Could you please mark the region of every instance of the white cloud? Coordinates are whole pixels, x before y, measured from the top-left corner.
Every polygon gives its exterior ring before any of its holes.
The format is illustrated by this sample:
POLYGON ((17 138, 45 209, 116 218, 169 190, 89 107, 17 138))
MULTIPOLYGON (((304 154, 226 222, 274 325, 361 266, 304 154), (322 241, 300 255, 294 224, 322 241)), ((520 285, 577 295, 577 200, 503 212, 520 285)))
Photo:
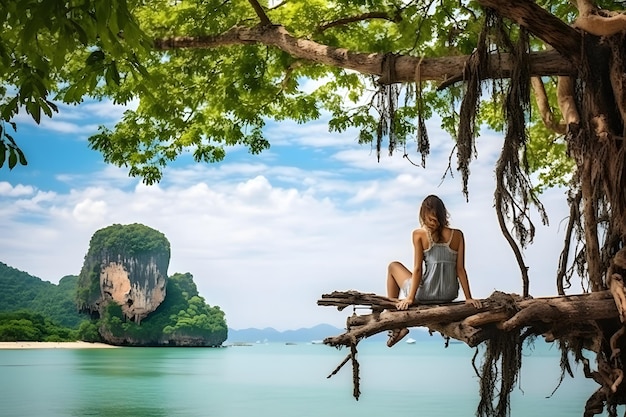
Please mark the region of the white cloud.
POLYGON ((15 185, 17 186, 13 186, 8 182, 4 181, 0 181, 0 196, 5 197, 18 197, 31 195, 35 192, 35 188, 31 186, 25 186, 21 184, 15 185))
MULTIPOLYGON (((430 158, 426 169, 411 165, 400 154, 377 161, 366 147, 344 147, 325 161, 327 168, 303 169, 296 160, 285 163, 261 163, 257 157, 207 166, 195 164, 176 169, 168 167, 162 184, 149 187, 128 176, 125 170, 112 167, 80 177, 61 177, 73 188, 68 193, 36 191, 36 186, 0 183, 0 197, 15 193, 21 203, 3 207, 0 219, 0 251, 3 262, 54 283, 66 274, 79 274, 91 237, 96 230, 114 224, 142 223, 163 232, 170 241, 172 250, 169 273, 191 272, 202 296, 212 305, 219 305, 226 313, 229 326, 237 328, 272 326, 281 329, 298 328, 326 322, 343 327, 347 313, 315 305, 322 293, 350 289, 384 294, 386 266, 392 259, 412 263, 411 230, 417 226, 418 205, 427 194, 439 194, 448 205, 453 226, 463 229, 467 244, 467 266, 474 296, 487 297, 496 289, 509 292, 521 292, 520 274, 513 256, 499 230, 493 207, 493 166, 501 145, 501 137, 486 134, 478 140, 480 158, 471 164, 470 203, 461 195, 461 180, 458 172, 441 182, 453 144, 447 137, 433 136, 433 146, 440 150, 437 158, 430 158)), ((555 294, 554 280, 563 231, 554 225, 549 228, 538 227, 536 243, 525 253, 531 275, 531 293, 536 296, 555 294)), ((544 198, 552 219, 562 219, 567 211, 561 190, 550 191, 544 198)), ((350 142, 345 136, 334 135, 335 140, 350 142)))
POLYGON ((75 205, 74 209, 72 211, 73 218, 80 223, 99 223, 99 219, 101 219, 107 214, 107 202, 102 200, 97 200, 95 201, 88 198, 75 205))

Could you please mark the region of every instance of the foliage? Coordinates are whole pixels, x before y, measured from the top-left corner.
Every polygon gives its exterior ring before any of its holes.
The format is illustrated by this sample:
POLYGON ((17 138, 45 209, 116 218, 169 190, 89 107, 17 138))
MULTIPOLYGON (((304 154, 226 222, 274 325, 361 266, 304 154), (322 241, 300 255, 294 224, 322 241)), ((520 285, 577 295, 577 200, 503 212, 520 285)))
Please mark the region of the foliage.
POLYGON ((182 304, 176 306, 172 305, 169 311, 173 313, 169 316, 172 321, 169 325, 164 328, 164 334, 173 336, 180 335, 188 335, 202 337, 207 336, 224 340, 227 338, 227 329, 224 314, 218 306, 212 307, 205 303, 204 297, 200 297, 196 289, 192 292, 184 291, 183 287, 186 282, 193 285, 192 276, 189 274, 176 274, 172 279, 174 286, 178 289, 171 288, 175 291, 178 290, 183 298, 187 302, 186 306, 182 304), (177 309, 178 313, 174 313, 177 309))
MULTIPOLYGON (((8 168, 27 161, 8 132, 21 108, 39 123, 43 114, 51 117, 59 102, 78 103, 87 98, 109 98, 118 104, 137 100, 139 106, 128 109, 116 127, 104 126, 90 140, 91 147, 102 152, 106 162, 129 167, 129 173, 152 183, 160 180, 163 167, 183 153, 192 152, 196 162, 215 162, 224 158, 226 146, 243 145, 255 154, 271 146, 262 129, 268 121, 291 119, 300 123, 328 116, 330 130, 341 131, 356 127, 360 143, 374 143, 382 133, 389 136, 389 150, 400 148, 417 137, 418 111, 426 117, 439 113, 444 128, 456 137, 458 93, 448 90, 438 91, 433 83, 423 82, 417 92, 413 82, 401 87, 396 110, 388 121, 380 104, 386 97, 373 76, 300 58, 262 41, 220 42, 201 48, 167 50, 153 47, 152 40, 176 36, 204 36, 207 43, 234 27, 255 28, 264 17, 256 14, 251 1, 90 0, 63 2, 32 0, 7 0, 0 21, 4 30, 0 36, 1 116, 0 167, 8 154, 8 168)), ((433 57, 467 55, 476 49, 485 11, 475 2, 381 0, 328 2, 318 1, 260 2, 269 21, 282 26, 293 36, 327 46, 345 48, 351 52, 433 57)), ((528 156, 531 172, 538 172, 541 186, 559 185, 565 181, 567 158, 563 145, 554 147, 544 131, 536 130, 528 156)), ((568 23, 575 17, 574 7, 566 0, 541 5, 568 23)), ((489 124, 493 117, 502 119, 501 106, 492 106, 493 113, 478 121, 489 124)), ((539 121, 536 111, 526 116, 533 126, 539 121)), ((614 10, 614 2, 602 1, 600 5, 614 10)), ((540 42, 532 41, 534 51, 544 47, 540 42)), ((506 29, 516 38, 518 31, 514 26, 506 29)))
POLYGON ((75 294, 78 277, 74 276, 67 276, 62 278, 57 286, 51 283, 32 276, 0 262, 0 312, 8 312, 25 309, 42 315, 63 326, 74 328, 86 317, 78 312, 75 302, 75 294))
POLYGON ((0 341, 5 342, 24 341, 45 342, 75 341, 77 337, 76 331, 66 327, 59 326, 41 314, 26 310, 19 310, 12 312, 0 312, 0 341))
POLYGON ((86 320, 81 322, 78 328, 77 333, 78 339, 87 342, 102 342, 102 339, 98 331, 97 325, 92 321, 86 320))
POLYGON ((133 344, 145 344, 149 345, 166 344, 171 340, 189 337, 204 340, 207 345, 220 345, 227 337, 227 327, 224 314, 218 306, 212 307, 205 303, 204 298, 199 295, 191 273, 181 274, 177 273, 169 278, 164 302, 151 314, 139 324, 125 320, 120 306, 114 303, 110 303, 105 310, 103 317, 99 320, 98 325, 117 338, 133 341, 133 344))
MULTIPOLYGON (((170 244, 164 234, 147 226, 137 223, 126 225, 114 224, 99 230, 95 232, 90 241, 89 249, 78 280, 78 290, 76 294, 76 299, 80 310, 90 310, 100 297, 100 275, 103 259, 111 259, 117 261, 125 259, 149 256, 159 260, 163 259, 169 262, 170 250, 170 244)), ((167 270, 167 263, 163 269, 167 270)))
POLYGON ((10 128, 15 129, 14 117, 23 110, 39 123, 43 115, 50 117, 57 111, 56 99, 71 103, 81 103, 84 94, 95 89, 100 81, 111 84, 120 84, 120 68, 127 77, 144 71, 137 58, 149 44, 130 13, 136 2, 132 0, 92 0, 59 2, 54 0, 11 0, 0 3, 0 80, 0 95, 3 99, 0 105, 0 167, 7 161, 10 170, 19 163, 25 165, 26 159, 10 133, 10 128), (76 59, 83 62, 78 67, 75 63, 76 59))
POLYGON ((130 257, 137 256, 146 253, 157 255, 166 254, 169 256, 170 250, 169 242, 163 233, 141 224, 136 223, 127 225, 116 224, 106 227, 95 232, 90 241, 89 253, 100 253, 123 254, 130 257))
POLYGON ((120 306, 113 303, 109 304, 101 318, 91 320, 78 313, 75 298, 79 278, 75 276, 67 276, 61 279, 58 286, 0 263, 0 341, 66 341, 81 340, 89 342, 103 342, 98 329, 102 326, 116 336, 142 341, 147 344, 157 344, 178 337, 193 337, 208 341, 209 345, 219 345, 227 339, 227 328, 224 312, 217 306, 209 306, 199 294, 192 275, 176 273, 168 279, 165 299, 157 309, 139 325, 125 320, 120 306))

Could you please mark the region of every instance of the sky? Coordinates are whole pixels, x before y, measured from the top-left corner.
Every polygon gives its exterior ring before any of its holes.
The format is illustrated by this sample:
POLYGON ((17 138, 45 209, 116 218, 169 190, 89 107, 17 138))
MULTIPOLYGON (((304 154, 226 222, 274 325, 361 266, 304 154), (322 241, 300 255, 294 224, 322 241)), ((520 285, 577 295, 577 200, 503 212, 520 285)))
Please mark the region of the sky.
MULTIPOLYGON (((224 162, 198 165, 186 154, 165 170, 161 183, 146 187, 139 178, 129 178, 127 169, 106 165, 100 153, 89 149, 87 139, 101 125, 112 127, 125 109, 105 101, 84 103, 78 106, 60 106, 60 112, 38 124, 21 115, 14 136, 28 157, 29 165, 0 169, 0 262, 56 284, 65 275, 79 275, 93 233, 112 224, 140 223, 164 233, 172 246, 168 274, 191 272, 200 294, 210 306, 219 306, 225 313, 228 326, 235 329, 272 327, 280 331, 310 327, 326 322, 342 329, 351 311, 316 305, 321 295, 337 290, 353 290, 384 295, 387 263, 396 260, 412 265, 411 232, 419 225, 417 215, 420 203, 429 193, 441 196, 450 213, 451 226, 463 230, 466 242, 466 267, 474 298, 487 298, 494 290, 522 293, 521 276, 512 252, 501 233, 493 206, 494 168, 503 140, 501 133, 483 131, 477 141, 477 158, 470 164, 469 201, 463 196, 460 172, 445 175, 454 141, 433 122, 427 124, 432 149, 425 168, 413 165, 399 152, 390 157, 385 152, 378 163, 375 150, 357 143, 356 132, 329 133, 325 119, 301 125, 292 122, 268 123, 265 133, 272 147, 260 155, 250 155, 245 148, 229 148, 224 162)), ((530 294, 535 297, 556 295, 556 271, 568 212, 565 189, 553 189, 540 197, 548 212, 550 226, 542 226, 538 212, 530 212, 537 228, 535 241, 524 253, 531 281, 530 294)), ((408 143, 409 159, 420 162, 415 144, 408 143)), ((569 293, 581 292, 580 286, 575 283, 569 293)), ((456 156, 451 157, 452 168, 456 167, 456 156)))

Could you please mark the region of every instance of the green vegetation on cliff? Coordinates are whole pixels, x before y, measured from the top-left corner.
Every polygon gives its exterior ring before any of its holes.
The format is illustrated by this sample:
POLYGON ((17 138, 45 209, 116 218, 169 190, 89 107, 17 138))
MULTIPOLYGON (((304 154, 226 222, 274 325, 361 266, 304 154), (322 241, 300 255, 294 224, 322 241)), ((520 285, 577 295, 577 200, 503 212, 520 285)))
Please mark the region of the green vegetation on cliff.
POLYGON ((116 262, 124 263, 131 258, 139 259, 147 257, 151 257, 158 261, 162 271, 167 271, 170 254, 170 243, 163 233, 142 224, 135 223, 127 225, 114 224, 95 232, 90 241, 84 264, 79 276, 76 300, 80 311, 96 311, 95 305, 101 297, 100 282, 100 275, 103 263, 116 262))
POLYGON ((199 295, 191 274, 176 274, 170 277, 170 284, 167 291, 173 290, 172 297, 166 297, 166 301, 162 306, 171 312, 170 318, 171 322, 163 329, 164 333, 170 337, 200 337, 208 339, 213 344, 222 344, 227 338, 227 327, 224 313, 218 306, 212 307, 205 303, 204 298, 199 295))
POLYGON ((58 285, 37 278, 0 262, 0 341, 63 341, 82 340, 90 342, 103 341, 98 329, 107 331, 129 344, 135 343, 147 345, 192 345, 215 346, 221 345, 227 339, 227 328, 224 312, 217 306, 210 307, 200 295, 190 273, 175 274, 168 279, 166 298, 157 309, 139 325, 133 322, 124 320, 120 306, 111 303, 102 318, 88 321, 87 316, 78 313, 75 302, 78 280, 78 276, 67 276, 61 279, 58 285))
POLYGON ((89 253, 98 253, 105 252, 111 254, 124 254, 128 256, 136 256, 147 253, 169 255, 170 251, 170 246, 169 242, 163 233, 144 225, 137 223, 127 225, 115 224, 99 230, 95 232, 91 239, 89 249, 89 253))
POLYGON ((163 303, 139 325, 131 321, 125 321, 120 306, 112 303, 107 307, 104 315, 99 322, 100 331, 107 334, 109 338, 117 339, 119 344, 148 345, 187 345, 220 346, 227 338, 227 327, 223 312, 218 306, 210 307, 199 294, 192 275, 188 273, 182 274, 178 273, 168 278, 167 294, 163 303))

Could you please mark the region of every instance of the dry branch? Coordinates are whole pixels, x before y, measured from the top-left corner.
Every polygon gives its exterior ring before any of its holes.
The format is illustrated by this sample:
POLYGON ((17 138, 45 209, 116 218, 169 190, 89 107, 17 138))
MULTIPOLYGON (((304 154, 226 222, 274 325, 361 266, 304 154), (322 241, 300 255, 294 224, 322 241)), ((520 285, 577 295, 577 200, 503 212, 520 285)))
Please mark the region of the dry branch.
POLYGON ((372 309, 372 314, 354 315, 348 318, 346 332, 340 335, 326 338, 323 343, 333 346, 354 346, 361 340, 381 332, 401 327, 425 327, 466 343, 471 346, 475 346, 488 338, 493 331, 510 331, 527 327, 537 327, 543 333, 556 333, 556 329, 578 323, 585 323, 589 321, 616 318, 618 314, 613 297, 609 291, 569 296, 523 299, 518 295, 496 292, 483 301, 483 306, 480 310, 463 302, 435 305, 421 305, 402 311, 395 310, 395 300, 375 294, 362 293, 355 291, 345 291, 322 295, 317 305, 324 306, 336 306, 340 311, 349 306, 366 306, 372 309))
MULTIPOLYGON (((601 385, 602 398, 591 397, 585 412, 600 411, 608 392, 615 399, 620 398, 623 372, 615 363, 619 363, 622 353, 618 341, 626 332, 625 327, 615 327, 611 332, 610 352, 606 350, 606 343, 602 343, 605 332, 600 326, 611 327, 609 323, 618 321, 619 315, 612 295, 608 290, 580 295, 522 299, 519 295, 496 292, 482 302, 482 308, 477 309, 470 304, 459 302, 436 305, 421 305, 402 311, 395 310, 396 300, 370 293, 362 293, 355 291, 335 292, 323 295, 317 302, 322 306, 336 306, 340 311, 349 306, 355 306, 355 313, 347 319, 346 333, 324 339, 325 344, 336 347, 349 347, 350 353, 329 377, 336 374, 348 361, 352 362, 354 391, 353 395, 357 400, 360 395, 359 363, 356 357, 356 347, 362 339, 384 331, 404 327, 427 327, 430 332, 440 332, 446 339, 453 338, 474 347, 484 342, 486 359, 481 372, 481 393, 501 392, 496 397, 488 395, 481 398, 478 415, 506 415, 488 411, 496 408, 503 410, 507 409, 510 391, 516 380, 521 364, 521 346, 527 336, 542 335, 549 342, 557 340, 566 357, 571 350, 585 365, 585 375, 601 385), (591 371, 589 362, 581 353, 582 348, 595 352, 598 365, 598 371, 591 371), (372 310, 372 314, 356 315, 357 306, 365 306, 372 310), (495 366, 501 370, 494 373, 495 366)), ((569 362, 561 362, 564 371, 569 368, 569 362)))

